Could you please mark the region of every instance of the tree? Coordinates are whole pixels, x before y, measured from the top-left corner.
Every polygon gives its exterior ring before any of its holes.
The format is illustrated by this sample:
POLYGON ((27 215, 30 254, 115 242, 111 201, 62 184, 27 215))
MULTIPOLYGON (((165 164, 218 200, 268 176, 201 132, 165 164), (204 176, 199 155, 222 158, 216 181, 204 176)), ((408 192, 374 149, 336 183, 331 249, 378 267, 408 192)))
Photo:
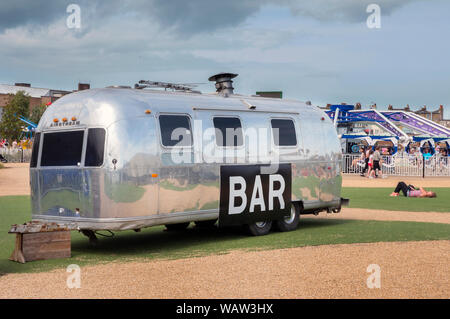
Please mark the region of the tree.
POLYGON ((42 116, 47 108, 47 105, 43 104, 40 105, 35 107, 34 107, 31 113, 30 120, 35 123, 38 124, 42 116))
POLYGON ((9 103, 4 107, 4 111, 0 123, 0 136, 9 140, 10 141, 20 138, 23 124, 18 117, 21 115, 25 117, 29 117, 29 109, 30 99, 28 95, 26 95, 24 91, 18 91, 15 96, 13 96, 9 103))

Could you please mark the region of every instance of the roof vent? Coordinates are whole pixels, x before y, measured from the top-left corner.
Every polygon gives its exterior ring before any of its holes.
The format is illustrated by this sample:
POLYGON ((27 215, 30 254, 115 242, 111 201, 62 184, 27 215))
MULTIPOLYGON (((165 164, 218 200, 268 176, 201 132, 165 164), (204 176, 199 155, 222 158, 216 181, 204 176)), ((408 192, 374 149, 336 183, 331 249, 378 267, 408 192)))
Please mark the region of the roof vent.
POLYGON ((222 94, 234 94, 233 91, 234 89, 232 85, 233 82, 232 79, 239 75, 238 74, 228 73, 220 73, 210 77, 208 80, 211 81, 215 81, 216 92, 222 94))

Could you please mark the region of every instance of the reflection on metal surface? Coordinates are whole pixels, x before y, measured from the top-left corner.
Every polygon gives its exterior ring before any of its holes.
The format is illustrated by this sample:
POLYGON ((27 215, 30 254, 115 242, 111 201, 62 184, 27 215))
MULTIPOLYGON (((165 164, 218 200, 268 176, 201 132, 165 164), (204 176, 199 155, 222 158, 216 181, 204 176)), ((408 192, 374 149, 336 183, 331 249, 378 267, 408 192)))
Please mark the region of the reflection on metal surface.
POLYGON ((303 103, 278 99, 275 106, 271 99, 249 97, 245 100, 257 107, 258 112, 251 113, 238 97, 179 93, 150 92, 128 89, 98 89, 70 94, 58 100, 45 112, 37 130, 43 133, 58 130, 85 130, 92 127, 106 128, 106 142, 103 165, 99 167, 84 167, 84 149, 82 163, 77 167, 42 167, 38 161, 37 168, 30 168, 30 176, 33 219, 43 220, 76 222, 81 228, 94 229, 131 229, 160 224, 218 218, 220 187, 220 162, 249 164, 292 163, 292 200, 303 201, 305 209, 333 207, 339 206, 342 180, 341 171, 342 156, 338 138, 330 120, 320 121, 324 114, 319 110, 303 103), (176 150, 186 161, 177 161, 172 149, 161 146, 158 119, 160 113, 188 114, 194 127, 200 123, 202 127, 199 134, 193 131, 194 146, 176 150), (201 134, 209 129, 213 129, 213 117, 231 116, 240 118, 244 135, 244 145, 229 152, 205 153, 201 145, 216 140, 201 134), (275 148, 269 122, 274 118, 291 119, 294 123, 297 136, 297 146, 275 148), (69 117, 73 115, 80 123, 75 127, 52 127, 53 118, 69 117))

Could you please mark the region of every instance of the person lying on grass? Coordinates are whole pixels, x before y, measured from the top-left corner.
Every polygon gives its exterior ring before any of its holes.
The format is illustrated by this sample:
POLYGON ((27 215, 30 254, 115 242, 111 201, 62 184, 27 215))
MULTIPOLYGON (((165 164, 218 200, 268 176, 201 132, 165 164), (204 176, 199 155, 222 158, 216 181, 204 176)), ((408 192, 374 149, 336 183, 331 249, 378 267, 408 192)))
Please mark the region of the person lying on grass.
POLYGON ((434 198, 436 197, 436 193, 431 191, 427 191, 423 188, 421 187, 418 189, 412 185, 407 185, 403 182, 399 182, 393 193, 390 194, 391 197, 395 197, 399 196, 400 191, 402 191, 405 197, 425 197, 434 198))

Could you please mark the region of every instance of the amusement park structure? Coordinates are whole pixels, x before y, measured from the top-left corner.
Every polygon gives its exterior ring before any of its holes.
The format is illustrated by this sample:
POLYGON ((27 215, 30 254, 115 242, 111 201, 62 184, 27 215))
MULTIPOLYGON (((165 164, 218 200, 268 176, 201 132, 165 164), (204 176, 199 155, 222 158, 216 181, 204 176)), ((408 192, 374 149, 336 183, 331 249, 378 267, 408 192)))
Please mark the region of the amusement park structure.
POLYGON ((352 105, 331 105, 329 110, 325 111, 333 121, 341 138, 344 150, 346 148, 348 153, 354 153, 358 151, 357 141, 365 140, 371 146, 380 141, 391 141, 396 153, 398 144, 401 144, 406 151, 411 143, 419 143, 421 149, 428 148, 434 154, 435 143, 443 143, 448 150, 450 139, 450 129, 444 126, 411 112, 403 111, 381 111, 376 109, 358 110, 352 105), (367 130, 354 128, 356 123, 370 125, 375 125, 383 131, 383 134, 372 134, 367 130))

